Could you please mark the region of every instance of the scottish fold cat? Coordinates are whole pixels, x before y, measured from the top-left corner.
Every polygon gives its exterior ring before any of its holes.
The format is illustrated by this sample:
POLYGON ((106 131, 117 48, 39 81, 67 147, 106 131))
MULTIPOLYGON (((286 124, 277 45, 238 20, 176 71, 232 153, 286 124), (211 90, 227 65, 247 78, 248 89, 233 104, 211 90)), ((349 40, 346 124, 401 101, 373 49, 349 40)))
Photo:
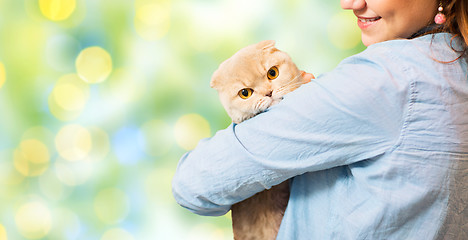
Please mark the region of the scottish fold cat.
MULTIPOLYGON (((311 76, 306 76, 306 72, 300 71, 291 59, 288 54, 277 49, 273 40, 267 40, 245 47, 220 64, 219 68, 213 74, 210 85, 217 90, 222 104, 234 123, 239 123, 257 115, 282 100, 283 96, 310 81, 311 76)), ((289 199, 289 183, 287 181, 253 196, 232 206, 231 210, 234 240, 275 239, 289 199)))

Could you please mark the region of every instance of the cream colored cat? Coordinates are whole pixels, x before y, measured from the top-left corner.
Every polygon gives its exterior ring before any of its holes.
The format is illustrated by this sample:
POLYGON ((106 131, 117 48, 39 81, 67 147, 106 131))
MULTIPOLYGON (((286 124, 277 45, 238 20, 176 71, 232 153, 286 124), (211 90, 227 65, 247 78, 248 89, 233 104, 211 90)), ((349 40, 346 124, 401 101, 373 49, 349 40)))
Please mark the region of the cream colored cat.
MULTIPOLYGON (((264 111, 269 107, 281 101, 284 95, 294 90, 304 83, 311 82, 305 76, 304 72, 299 70, 286 53, 276 49, 274 41, 264 41, 248 46, 240 50, 231 57, 222 63, 212 76, 211 87, 217 90, 222 104, 234 123, 239 123, 264 111)), ((231 210, 234 236, 235 240, 275 239, 289 198, 289 183, 286 181, 232 206, 231 210)))

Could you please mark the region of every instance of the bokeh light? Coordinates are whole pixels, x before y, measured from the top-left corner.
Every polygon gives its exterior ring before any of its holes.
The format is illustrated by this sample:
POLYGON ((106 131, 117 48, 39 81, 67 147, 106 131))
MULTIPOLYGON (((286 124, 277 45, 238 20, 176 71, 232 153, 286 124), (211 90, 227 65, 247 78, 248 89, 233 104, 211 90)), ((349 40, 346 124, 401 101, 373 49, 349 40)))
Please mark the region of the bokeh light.
POLYGON ((174 129, 174 133, 176 141, 180 147, 186 150, 190 150, 196 147, 196 146, 201 139, 209 137, 211 136, 210 126, 207 120, 201 116, 197 114, 188 114, 181 117, 176 123, 174 129))
POLYGON ((232 239, 232 238, 228 233, 227 235, 225 231, 230 231, 230 229, 227 229, 223 231, 223 229, 217 229, 215 228, 211 225, 203 223, 199 224, 197 224, 192 227, 189 231, 187 237, 184 239, 195 240, 225 240, 232 239))
POLYGON ((81 222, 76 213, 67 208, 60 207, 53 211, 52 215, 54 220, 53 227, 49 233, 50 239, 60 239, 73 240, 80 239, 79 234, 83 231, 81 222))
POLYGON ((127 70, 120 68, 114 70, 109 77, 109 80, 105 82, 102 89, 103 95, 110 97, 115 105, 108 108, 124 106, 128 104, 133 103, 139 99, 144 95, 146 89, 145 82, 139 80, 138 73, 132 73, 127 70))
POLYGON ((109 53, 105 50, 100 47, 95 46, 87 48, 81 51, 76 60, 76 70, 78 74, 82 79, 88 83, 99 83, 107 79, 110 74, 112 70, 112 59, 109 53))
POLYGON ((166 35, 169 31, 170 25, 171 4, 170 0, 150 1, 137 0, 135 4, 135 12, 136 10, 134 21, 135 28, 138 34, 143 38, 150 41, 159 39, 166 35))
POLYGON ((169 169, 164 168, 158 169, 160 168, 150 171, 146 177, 145 185, 145 189, 148 199, 159 202, 162 204, 168 204, 173 203, 173 199, 171 195, 172 189, 170 184, 174 175, 174 171, 169 169))
POLYGON ((12 149, 10 150, 0 150, 0 158, 4 161, 0 161, 0 196, 14 195, 15 194, 10 194, 20 187, 27 177, 18 171, 14 165, 14 152, 17 149, 12 149), (7 159, 10 160, 11 161, 7 161, 7 159))
POLYGON ((83 109, 84 106, 86 102, 85 93, 79 88, 71 84, 63 84, 56 87, 53 92, 55 99, 59 106, 66 110, 70 111, 74 111, 78 110, 83 109))
POLYGON ((105 158, 108 154, 110 150, 110 142, 108 134, 103 130, 97 127, 90 127, 88 129, 91 136, 91 140, 92 144, 91 149, 88 155, 89 160, 101 160, 105 158))
POLYGON ((50 157, 49 151, 45 144, 38 140, 34 139, 28 139, 22 141, 19 146, 14 153, 14 163, 16 170, 25 176, 36 176, 40 175, 47 169, 49 165, 50 157))
POLYGON ((63 184, 59 179, 56 174, 55 171, 49 170, 39 177, 39 187, 42 193, 49 199, 55 201, 59 201, 64 199, 70 195, 71 193, 71 189, 63 184))
POLYGON ((78 239, 79 234, 83 231, 81 222, 77 215, 72 211, 67 208, 61 207, 56 209, 52 212, 52 216, 54 220, 52 228, 48 236, 52 239, 60 239, 73 240, 78 239))
POLYGON ((120 163, 124 165, 128 165, 135 164, 143 158, 143 151, 139 144, 142 140, 142 134, 139 128, 135 126, 128 126, 118 130, 113 137, 114 151, 120 163))
POLYGON ((142 144, 145 152, 152 156, 163 156, 169 152, 174 142, 173 131, 172 127, 167 123, 162 120, 155 119, 147 122, 143 125, 141 129, 143 136, 144 140, 142 144))
POLYGON ((93 172, 93 166, 91 162, 86 160, 84 161, 79 161, 71 162, 60 158, 56 160, 54 165, 57 179, 64 184, 71 187, 83 184, 92 176, 93 172))
POLYGON ((1 223, 0 225, 0 240, 7 240, 7 233, 5 229, 1 223))
POLYGON ((56 148, 60 156, 67 160, 72 161, 82 160, 87 157, 91 150, 92 146, 92 139, 90 134, 88 130, 82 126, 75 124, 67 125, 60 129, 55 139, 56 148))
POLYGON ((230 123, 214 89, 209 86, 211 75, 220 63, 244 46, 267 39, 276 40, 278 48, 288 53, 299 67, 318 76, 332 69, 343 59, 364 49, 354 15, 341 10, 338 2, 311 0, 280 1, 260 0, 191 1, 187 0, 42 0, 0 1, 0 109, 0 235, 0 239, 55 239, 78 240, 84 239, 119 240, 154 239, 232 239, 230 214, 215 218, 198 216, 179 206, 172 195, 171 184, 179 159, 186 151, 194 148, 201 139, 209 137, 230 123))
POLYGON ((28 239, 40 239, 46 236, 49 232, 51 228, 52 224, 52 220, 50 210, 43 203, 39 202, 30 202, 21 206, 18 210, 15 217, 15 222, 19 231, 21 235, 28 239))
POLYGON ((6 80, 6 74, 4 65, 1 61, 0 64, 0 87, 1 89, 4 84, 6 80))
POLYGON ((101 239, 102 240, 134 240, 134 238, 130 233, 123 229, 118 228, 114 228, 105 232, 101 239))
POLYGON ((128 198, 124 192, 119 189, 115 188, 108 188, 100 191, 97 195, 94 201, 94 209, 97 216, 103 223, 110 224, 114 224, 119 222, 123 220, 127 216, 129 209, 129 202, 128 198))
POLYGON ((337 48, 345 50, 351 49, 356 47, 360 43, 361 39, 360 31, 356 23, 356 16, 350 11, 345 12, 340 12, 335 14, 331 19, 328 26, 328 35, 331 41, 337 48))
POLYGON ((61 77, 56 83, 50 95, 48 100, 49 108, 50 112, 58 119, 64 121, 68 121, 73 120, 80 116, 89 98, 90 92, 89 86, 84 82, 75 74, 68 74, 61 77))
POLYGON ((59 21, 67 19, 73 12, 75 10, 76 4, 76 0, 39 0, 39 3, 40 9, 43 15, 47 18, 54 21, 59 21))
POLYGON ((46 148, 53 149, 54 147, 53 143, 54 137, 54 133, 49 129, 47 127, 38 125, 39 126, 34 126, 29 128, 22 134, 21 139, 23 140, 32 139, 36 139, 40 141, 48 147, 46 148))

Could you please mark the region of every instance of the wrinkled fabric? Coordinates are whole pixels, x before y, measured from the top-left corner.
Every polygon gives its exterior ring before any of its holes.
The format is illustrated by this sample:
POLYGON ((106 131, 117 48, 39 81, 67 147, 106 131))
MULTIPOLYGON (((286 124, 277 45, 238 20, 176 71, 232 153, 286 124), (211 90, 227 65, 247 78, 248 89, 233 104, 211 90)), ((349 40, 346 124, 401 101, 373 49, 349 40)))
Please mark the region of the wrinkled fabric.
POLYGON ((345 59, 332 71, 322 75, 286 96, 282 102, 263 113, 240 124, 231 124, 227 129, 219 131, 212 138, 202 140, 196 148, 181 158, 173 181, 173 194, 178 203, 196 214, 214 216, 222 215, 229 211, 231 205, 291 178, 291 197, 276 239, 468 239, 468 89, 467 56, 458 59, 460 54, 453 51, 450 46, 460 49, 460 41, 451 41, 452 35, 445 33, 439 33, 410 40, 395 40, 374 44, 361 53, 345 59))

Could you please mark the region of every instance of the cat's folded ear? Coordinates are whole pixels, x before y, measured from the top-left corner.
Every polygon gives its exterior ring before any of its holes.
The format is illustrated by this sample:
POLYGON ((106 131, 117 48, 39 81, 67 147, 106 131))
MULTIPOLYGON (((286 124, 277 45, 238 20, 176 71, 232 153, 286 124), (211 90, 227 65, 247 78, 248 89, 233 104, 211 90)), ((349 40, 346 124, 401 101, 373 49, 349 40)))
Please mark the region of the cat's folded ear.
POLYGON ((257 48, 261 49, 265 51, 269 51, 272 52, 278 50, 275 47, 275 41, 273 40, 266 40, 262 41, 257 44, 257 48))
POLYGON ((217 86, 216 81, 213 80, 215 79, 211 79, 210 86, 211 88, 216 89, 216 84, 217 86))
POLYGON ((217 78, 218 80, 217 73, 217 69, 214 74, 212 76, 210 83, 210 87, 214 89, 216 89, 216 87, 218 84, 217 78))

